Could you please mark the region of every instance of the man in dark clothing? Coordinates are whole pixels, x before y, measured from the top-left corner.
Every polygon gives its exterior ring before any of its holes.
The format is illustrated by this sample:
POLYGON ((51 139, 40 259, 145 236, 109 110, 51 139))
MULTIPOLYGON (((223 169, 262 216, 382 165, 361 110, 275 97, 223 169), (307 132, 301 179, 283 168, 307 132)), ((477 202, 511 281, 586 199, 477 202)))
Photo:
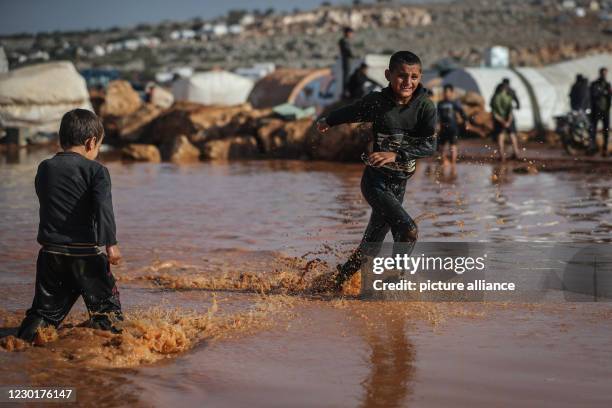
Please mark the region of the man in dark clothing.
POLYGON ((343 30, 343 37, 339 41, 339 47, 341 60, 342 78, 342 97, 345 98, 348 96, 347 89, 350 73, 351 63, 351 59, 355 57, 351 49, 350 41, 354 33, 353 29, 349 27, 345 27, 343 30))
POLYGON ((610 112, 612 92, 611 85, 606 79, 607 73, 607 69, 602 67, 599 71, 599 78, 591 83, 590 89, 591 105, 591 141, 590 154, 595 153, 597 149, 596 144, 596 139, 597 127, 600 120, 602 121, 603 127, 602 133, 603 137, 603 147, 602 154, 605 158, 608 154, 608 140, 609 134, 610 112))
POLYGON ((437 104, 437 114, 439 123, 438 142, 438 149, 441 151, 443 162, 446 162, 445 148, 448 144, 451 154, 451 164, 455 166, 457 159, 457 144, 459 133, 459 127, 457 123, 456 115, 458 114, 462 117, 464 124, 467 124, 467 116, 458 101, 454 99, 454 87, 450 84, 445 84, 443 88, 443 99, 437 104))
POLYGON ((362 63, 358 69, 354 72, 349 79, 347 86, 347 91, 350 99, 358 99, 364 96, 367 92, 366 86, 370 84, 376 86, 383 87, 372 79, 367 76, 367 72, 368 68, 367 64, 362 63))
POLYGON ((362 193, 372 208, 372 214, 360 245, 351 255, 346 263, 338 266, 338 274, 336 278, 336 287, 341 288, 343 283, 359 270, 369 249, 376 253, 390 229, 396 242, 409 244, 409 253, 417 240, 417 225, 403 207, 402 203, 407 180, 414 174, 416 167, 416 159, 433 155, 435 149, 436 108, 421 84, 421 61, 416 55, 408 51, 400 51, 391 56, 389 67, 384 73, 390 85, 379 92, 372 92, 351 105, 339 108, 317 122, 319 132, 326 132, 330 127, 345 123, 370 122, 372 126, 373 137, 370 152, 363 156, 366 166, 361 183, 362 193))
POLYGON ((39 165, 35 181, 35 187, 40 205, 39 215, 40 219, 37 240, 42 247, 38 256, 34 300, 19 329, 18 336, 26 341, 33 341, 39 328, 51 325, 59 326, 81 294, 89 311, 91 327, 118 332, 115 322, 122 319, 119 295, 109 264, 117 264, 121 258, 115 235, 116 230, 112 204, 110 177, 107 168, 94 160, 98 154, 104 134, 102 123, 94 113, 80 108, 65 114, 61 123, 59 135, 63 151, 44 161, 39 165), (106 255, 100 251, 99 246, 106 246, 106 255))
POLYGON ((588 81, 585 77, 580 74, 577 74, 575 83, 572 85, 569 96, 570 100, 570 106, 572 111, 581 111, 583 112, 589 109, 590 105, 590 94, 588 81))

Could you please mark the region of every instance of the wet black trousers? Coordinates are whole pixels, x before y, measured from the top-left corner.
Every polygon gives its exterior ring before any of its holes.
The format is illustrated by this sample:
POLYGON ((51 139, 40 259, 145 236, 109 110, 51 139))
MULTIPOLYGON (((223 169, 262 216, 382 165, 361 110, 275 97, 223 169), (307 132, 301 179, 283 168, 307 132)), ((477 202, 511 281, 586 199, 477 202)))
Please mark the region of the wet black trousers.
POLYGON ((106 254, 83 256, 74 256, 47 252, 41 248, 38 257, 34 299, 31 308, 26 312, 26 316, 19 329, 18 336, 27 341, 33 341, 38 328, 50 325, 57 327, 63 321, 78 298, 82 295, 90 316, 90 327, 118 332, 113 322, 123 319, 118 291, 106 254))
POLYGON ((393 251, 394 255, 398 254, 410 256, 417 240, 417 226, 415 222, 402 206, 407 181, 408 177, 400 177, 384 173, 380 170, 367 166, 364 171, 361 182, 361 190, 364 197, 372 208, 372 212, 361 242, 358 248, 353 252, 345 263, 338 265, 337 285, 340 286, 343 282, 360 269, 368 256, 375 256, 379 253, 386 236, 390 230, 394 239, 393 251))
POLYGON ((362 250, 368 245, 373 249, 381 244, 389 231, 391 231, 395 242, 411 242, 416 240, 417 225, 402 205, 407 181, 407 177, 396 177, 385 174, 369 166, 365 168, 361 183, 362 194, 372 209, 372 213, 360 246, 362 250))
POLYGON ((608 147, 609 131, 610 119, 610 115, 609 111, 592 110, 590 119, 591 121, 590 135, 591 141, 591 150, 596 150, 596 142, 597 126, 600 120, 602 122, 603 128, 602 134, 604 143, 603 148, 603 152, 607 153, 608 147))

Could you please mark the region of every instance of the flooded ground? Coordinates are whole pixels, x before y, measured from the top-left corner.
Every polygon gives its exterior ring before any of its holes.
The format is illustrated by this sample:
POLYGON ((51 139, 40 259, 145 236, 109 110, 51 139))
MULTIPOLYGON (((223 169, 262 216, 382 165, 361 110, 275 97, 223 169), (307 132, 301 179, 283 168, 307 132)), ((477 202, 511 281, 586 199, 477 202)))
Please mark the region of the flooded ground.
MULTIPOLYGON (((0 343, 0 384, 76 386, 80 405, 189 406, 349 406, 378 407, 413 406, 610 406, 609 380, 612 376, 612 305, 604 303, 538 305, 399 303, 366 302, 317 292, 318 281, 357 244, 370 212, 358 189, 362 165, 289 161, 256 161, 225 163, 200 163, 188 165, 106 163, 111 173, 119 239, 126 262, 115 270, 127 319, 125 334, 115 337, 77 326, 85 317, 81 300, 62 329, 48 332, 38 347, 27 347, 5 337, 0 343)), ((411 215, 420 217, 420 240, 434 241, 611 242, 612 206, 610 173, 543 172, 517 175, 510 166, 459 164, 455 174, 424 161, 408 185, 404 204, 411 215)), ((50 153, 39 151, 0 158, 0 336, 12 334, 32 298, 36 254, 37 203, 32 183, 37 164, 50 153)))

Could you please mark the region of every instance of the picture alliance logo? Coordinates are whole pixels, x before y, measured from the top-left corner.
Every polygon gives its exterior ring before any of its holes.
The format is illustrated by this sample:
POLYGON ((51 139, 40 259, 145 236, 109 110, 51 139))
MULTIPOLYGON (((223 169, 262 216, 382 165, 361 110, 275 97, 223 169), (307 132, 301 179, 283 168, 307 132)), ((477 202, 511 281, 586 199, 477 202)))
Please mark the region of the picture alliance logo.
POLYGON ((373 257, 372 272, 377 275, 383 274, 384 272, 394 270, 400 270, 413 276, 416 272, 425 272, 429 271, 434 272, 453 272, 459 275, 472 271, 482 271, 486 269, 486 262, 487 253, 480 257, 456 257, 426 256, 422 254, 418 256, 410 256, 407 254, 396 254, 395 256, 387 257, 373 257))

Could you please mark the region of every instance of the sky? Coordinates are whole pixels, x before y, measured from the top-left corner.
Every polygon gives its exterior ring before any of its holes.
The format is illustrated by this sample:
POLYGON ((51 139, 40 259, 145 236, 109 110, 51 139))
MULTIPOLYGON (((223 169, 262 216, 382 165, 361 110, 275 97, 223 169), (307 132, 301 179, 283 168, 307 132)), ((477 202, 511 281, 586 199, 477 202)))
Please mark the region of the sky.
MULTIPOLYGON (((140 23, 152 23, 164 20, 185 20, 197 17, 212 18, 223 15, 230 9, 265 9, 272 7, 278 10, 292 10, 296 7, 305 10, 318 6, 324 0, 178 0, 0 0, 0 35, 12 34, 25 32, 30 33, 58 30, 62 31, 130 26, 140 23)), ((330 0, 332 4, 344 3, 349 5, 351 0, 330 0)))

